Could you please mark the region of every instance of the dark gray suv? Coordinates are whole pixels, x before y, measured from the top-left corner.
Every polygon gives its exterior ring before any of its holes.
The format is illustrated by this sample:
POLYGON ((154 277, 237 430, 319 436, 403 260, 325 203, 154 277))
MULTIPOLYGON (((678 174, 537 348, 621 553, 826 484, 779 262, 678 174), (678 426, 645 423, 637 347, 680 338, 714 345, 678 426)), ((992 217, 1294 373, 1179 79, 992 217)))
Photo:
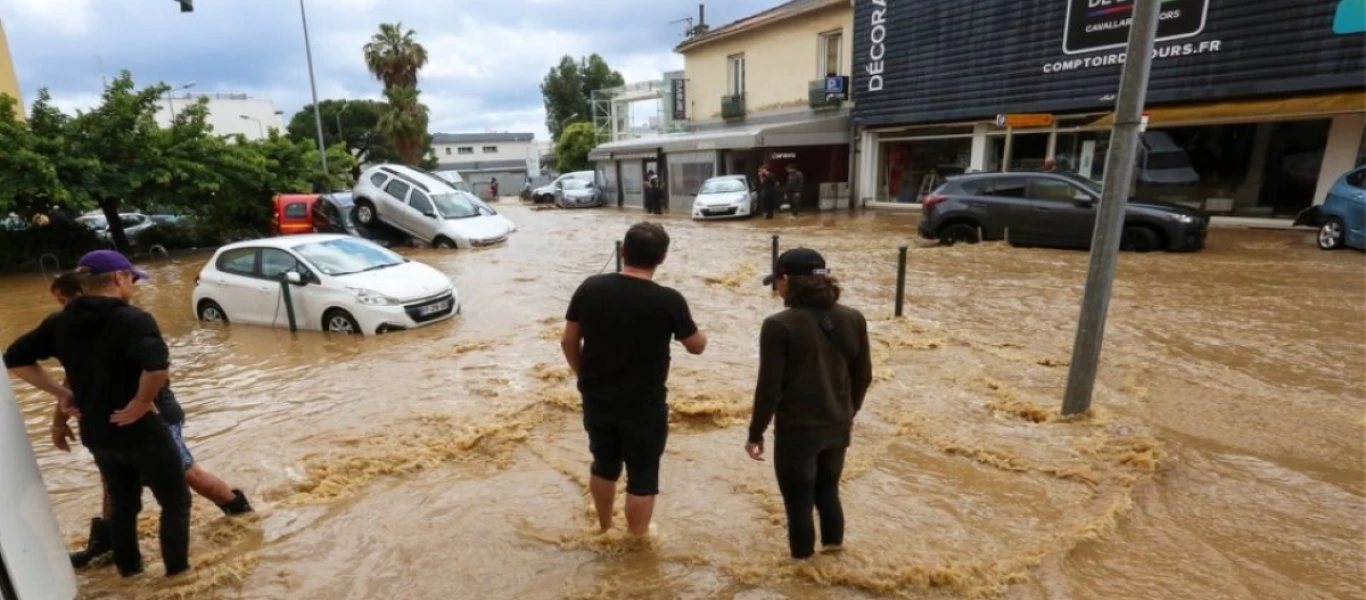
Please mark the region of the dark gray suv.
MULTIPOLYGON (((978 173, 953 177, 924 200, 919 232, 922 237, 950 245, 959 242, 975 243, 984 240, 1007 240, 1014 245, 1023 245, 1086 249, 1090 247, 1101 193, 1100 183, 1077 174, 1031 172, 1027 173, 978 173)), ((1209 218, 1202 210, 1171 203, 1131 199, 1127 206, 1121 248, 1132 251, 1197 251, 1204 247, 1209 218)))

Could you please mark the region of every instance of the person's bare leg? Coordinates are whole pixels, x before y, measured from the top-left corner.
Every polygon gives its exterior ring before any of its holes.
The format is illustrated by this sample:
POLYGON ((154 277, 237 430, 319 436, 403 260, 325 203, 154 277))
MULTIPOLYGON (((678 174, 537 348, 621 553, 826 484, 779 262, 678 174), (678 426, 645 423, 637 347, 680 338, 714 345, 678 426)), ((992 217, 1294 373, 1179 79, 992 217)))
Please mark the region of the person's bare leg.
POLYGON ((221 505, 231 502, 235 499, 235 494, 230 486, 224 481, 195 464, 186 471, 186 480, 192 490, 217 505, 221 505))
POLYGON ((655 503, 655 496, 636 496, 628 493, 625 502, 625 511, 630 533, 637 535, 646 535, 649 530, 655 503))
MULTIPOLYGON (((613 522, 613 516, 616 491, 616 482, 593 475, 590 480, 590 490, 598 517, 601 532, 605 533, 611 529, 613 522)), ((630 505, 628 496, 627 508, 629 521, 629 511, 630 505)))

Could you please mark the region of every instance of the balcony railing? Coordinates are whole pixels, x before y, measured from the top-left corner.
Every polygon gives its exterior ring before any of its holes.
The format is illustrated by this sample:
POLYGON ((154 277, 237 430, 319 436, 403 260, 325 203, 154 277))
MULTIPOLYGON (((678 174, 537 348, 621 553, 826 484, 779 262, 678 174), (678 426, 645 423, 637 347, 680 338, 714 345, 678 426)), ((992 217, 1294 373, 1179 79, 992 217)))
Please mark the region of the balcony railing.
POLYGON ((823 78, 809 82, 809 107, 816 110, 839 108, 847 98, 848 78, 842 78, 844 93, 832 93, 827 87, 827 79, 823 78))
POLYGON ((746 113, 745 98, 744 94, 724 95, 721 100, 721 112, 722 118, 727 120, 740 119, 744 118, 746 113))

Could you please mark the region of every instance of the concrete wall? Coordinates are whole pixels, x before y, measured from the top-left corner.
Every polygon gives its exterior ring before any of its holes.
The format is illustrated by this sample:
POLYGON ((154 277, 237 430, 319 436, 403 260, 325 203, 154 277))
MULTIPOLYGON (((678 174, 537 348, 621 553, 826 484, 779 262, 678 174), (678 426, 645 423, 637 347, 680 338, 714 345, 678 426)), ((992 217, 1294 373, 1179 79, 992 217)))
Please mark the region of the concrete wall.
POLYGON ((7 94, 16 100, 16 109, 20 118, 25 118, 26 110, 24 104, 24 99, 21 93, 5 33, 3 27, 3 22, 0 22, 0 94, 7 94))
POLYGON ((721 98, 728 93, 728 57, 738 54, 745 54, 746 109, 748 114, 805 108, 808 104, 809 83, 827 75, 818 71, 820 35, 842 29, 841 75, 849 75, 852 40, 852 12, 848 4, 840 4, 684 50, 689 116, 692 121, 720 120, 721 98))
POLYGON ((481 162, 501 160, 526 160, 537 146, 534 141, 512 142, 466 142, 446 144, 433 144, 433 151, 438 161, 443 162, 481 162), (473 154, 461 154, 459 149, 463 147, 472 149, 473 154), (495 146, 497 151, 491 152, 483 151, 486 146, 495 146))
POLYGON ((1327 194, 1338 178, 1354 167, 1363 146, 1363 136, 1366 131, 1366 113, 1353 113, 1334 116, 1324 154, 1320 175, 1313 203, 1317 205, 1324 203, 1327 194))
MULTIPOLYGON (((159 101, 155 117, 158 124, 163 127, 169 126, 173 112, 176 116, 203 97, 208 99, 208 121, 216 135, 229 135, 240 134, 252 140, 267 136, 272 128, 284 131, 286 126, 282 115, 276 114, 277 109, 272 100, 247 97, 241 94, 220 94, 198 95, 183 94, 168 98, 164 97, 159 101)), ((330 125, 324 121, 325 129, 330 125)))

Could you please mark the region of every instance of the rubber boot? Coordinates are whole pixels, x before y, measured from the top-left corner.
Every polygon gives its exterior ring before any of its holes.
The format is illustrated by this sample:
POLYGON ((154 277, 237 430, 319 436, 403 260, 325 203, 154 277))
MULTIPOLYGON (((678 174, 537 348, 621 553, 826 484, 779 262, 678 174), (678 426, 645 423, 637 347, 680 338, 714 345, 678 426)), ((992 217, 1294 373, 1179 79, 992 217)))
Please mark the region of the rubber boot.
POLYGON ((94 518, 91 522, 91 528, 86 548, 77 552, 69 553, 70 560, 74 568, 83 568, 89 565, 95 559, 112 552, 112 547, 108 525, 102 518, 94 518))
POLYGON ((253 512, 253 509, 245 495, 240 489, 234 489, 234 499, 226 503, 218 505, 224 514, 230 516, 237 516, 253 512))

